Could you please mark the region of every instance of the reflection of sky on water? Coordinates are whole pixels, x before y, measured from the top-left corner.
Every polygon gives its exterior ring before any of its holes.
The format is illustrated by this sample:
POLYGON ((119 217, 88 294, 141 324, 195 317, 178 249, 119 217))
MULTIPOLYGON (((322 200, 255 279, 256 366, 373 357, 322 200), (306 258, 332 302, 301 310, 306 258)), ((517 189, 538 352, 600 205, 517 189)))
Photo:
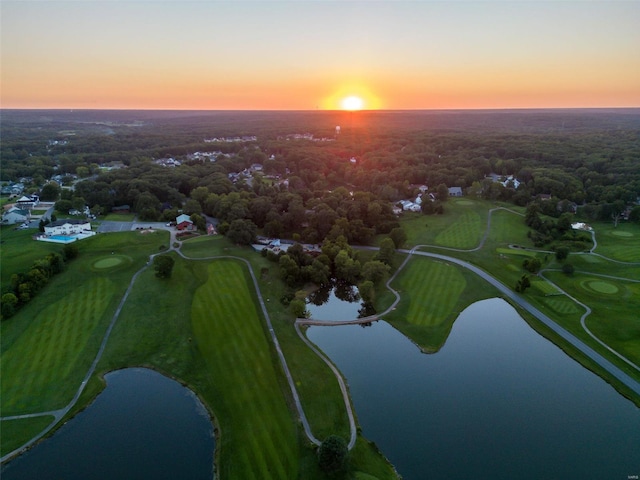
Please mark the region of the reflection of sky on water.
POLYGON ((337 328, 311 327, 307 334, 337 365, 346 377, 364 435, 378 445, 406 480, 465 478, 487 479, 594 478, 623 478, 637 471, 640 460, 640 411, 603 380, 584 368, 530 328, 510 305, 498 298, 474 304, 465 310, 456 322, 444 347, 437 354, 422 354, 414 344, 385 322, 374 323, 372 327, 344 326, 337 328))

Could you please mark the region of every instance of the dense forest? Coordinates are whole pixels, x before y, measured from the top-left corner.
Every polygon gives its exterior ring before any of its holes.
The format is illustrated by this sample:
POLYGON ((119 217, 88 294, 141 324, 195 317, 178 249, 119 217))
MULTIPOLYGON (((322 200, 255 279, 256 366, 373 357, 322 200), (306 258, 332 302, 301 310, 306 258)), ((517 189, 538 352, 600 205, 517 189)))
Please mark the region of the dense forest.
POLYGON ((421 202, 424 214, 443 212, 449 187, 460 187, 464 194, 526 206, 535 203, 540 214, 555 217, 577 210, 585 220, 629 218, 637 222, 640 214, 636 205, 640 194, 640 109, 605 110, 305 112, 54 111, 2 111, 1 129, 2 183, 23 182, 25 190, 59 202, 58 211, 87 204, 95 214, 108 213, 115 206, 127 204, 144 220, 173 220, 179 212, 219 218, 222 233, 238 234, 239 240, 259 228, 266 236, 297 238, 312 243, 343 235, 351 243, 366 243, 376 234, 389 232, 398 225, 392 207, 401 199, 415 199, 427 185, 434 201, 421 202))

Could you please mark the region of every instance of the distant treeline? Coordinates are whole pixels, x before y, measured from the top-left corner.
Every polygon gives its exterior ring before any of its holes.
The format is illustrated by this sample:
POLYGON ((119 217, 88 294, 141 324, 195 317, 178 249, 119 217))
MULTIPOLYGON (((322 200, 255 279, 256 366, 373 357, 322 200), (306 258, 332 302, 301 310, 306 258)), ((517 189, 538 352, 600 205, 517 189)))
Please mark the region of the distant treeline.
MULTIPOLYGON (((395 226, 389 203, 418 196, 418 185, 427 185, 433 193, 439 185, 461 187, 465 194, 526 206, 539 196, 551 197, 551 214, 557 215, 580 206, 588 219, 607 218, 636 201, 640 192, 640 109, 606 110, 458 111, 298 112, 3 111, 1 129, 2 181, 33 180, 27 189, 38 190, 54 175, 60 175, 62 183, 71 183, 73 175, 91 178, 77 184, 74 191, 62 191, 63 199, 76 205, 87 204, 95 211, 109 212, 113 206, 127 204, 144 219, 173 219, 178 210, 215 216, 228 224, 242 218, 275 235, 294 231, 309 240, 320 240, 342 219, 348 220, 350 241, 365 242, 372 234, 389 232, 395 226), (232 183, 229 176, 255 164, 260 164, 268 178, 254 175, 232 183), (246 135, 257 136, 256 142, 209 143, 205 139, 246 135), (155 165, 152 159, 174 157, 183 164, 175 169, 155 165), (216 161, 186 157, 197 151, 219 152, 216 161), (519 180, 520 186, 498 183, 487 176, 491 173, 519 180), (311 132, 315 140, 293 140, 286 135, 311 132), (129 167, 102 173, 100 167, 118 164, 129 167)), ((443 211, 426 203, 434 214, 443 211)))

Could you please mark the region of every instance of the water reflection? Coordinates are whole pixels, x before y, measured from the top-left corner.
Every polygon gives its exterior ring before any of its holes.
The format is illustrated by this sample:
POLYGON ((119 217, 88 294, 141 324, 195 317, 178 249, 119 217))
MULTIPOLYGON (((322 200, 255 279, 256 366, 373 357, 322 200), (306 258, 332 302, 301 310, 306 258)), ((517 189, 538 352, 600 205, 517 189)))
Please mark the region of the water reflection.
POLYGON ((364 306, 360 301, 360 297, 357 287, 351 284, 339 281, 334 281, 330 283, 322 286, 307 296, 307 309, 310 313, 310 316, 315 319, 337 321, 354 319, 360 317, 360 311, 364 306))
POLYGON ((347 326, 337 328, 311 327, 307 334, 338 366, 346 377, 364 435, 375 442, 396 467, 405 480, 467 478, 483 479, 600 478, 626 478, 640 473, 640 411, 601 379, 571 359, 554 345, 533 331, 505 301, 494 299, 477 303, 466 309, 455 323, 444 347, 437 354, 425 355, 409 340, 385 322, 377 322, 370 328, 347 326))
POLYGON ((214 446, 213 429, 207 411, 194 394, 176 382, 152 370, 137 368, 117 371, 106 375, 107 387, 88 408, 72 419, 52 436, 2 468, 1 475, 3 480, 25 479, 95 479, 102 480, 131 478, 152 480, 182 478, 210 480, 213 476, 213 458, 214 446))

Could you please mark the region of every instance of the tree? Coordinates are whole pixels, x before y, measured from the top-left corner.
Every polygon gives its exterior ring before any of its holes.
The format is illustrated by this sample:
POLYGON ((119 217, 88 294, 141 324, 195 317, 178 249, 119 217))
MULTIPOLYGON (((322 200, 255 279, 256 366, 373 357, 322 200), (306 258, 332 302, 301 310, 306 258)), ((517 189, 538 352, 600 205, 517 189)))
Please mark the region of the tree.
POLYGON ((389 235, 394 244, 396 249, 401 248, 407 240, 407 236, 403 228, 398 227, 393 229, 392 229, 389 235))
POLYGON ((206 231, 206 220, 200 215, 196 213, 195 213, 190 216, 190 219, 199 231, 204 232, 206 231))
POLYGON ((537 273, 540 269, 542 265, 542 264, 541 260, 536 257, 532 257, 532 258, 525 259, 523 263, 523 267, 528 271, 532 273, 537 273))
POLYGON ((531 284, 528 276, 526 275, 522 275, 522 276, 517 282, 515 287, 515 291, 520 293, 524 293, 525 290, 531 286, 531 284))
POLYGON ((365 303, 373 303, 375 299, 375 287, 373 282, 369 280, 366 280, 359 285, 358 286, 358 291, 360 296, 365 303))
POLYGON ((202 212, 202 207, 200 203, 196 200, 194 199, 188 199, 184 207, 184 211, 185 213, 190 215, 195 214, 201 214, 202 212))
POLYGON ((384 238, 381 243, 379 251, 375 258, 375 259, 380 261, 388 265, 392 264, 395 252, 395 245, 393 241, 389 238, 384 238))
POLYGON ((63 199, 58 201, 57 201, 54 206, 56 211, 63 213, 66 215, 73 207, 72 201, 70 200, 63 199))
POLYGON ((324 471, 330 473, 334 473, 340 471, 345 465, 348 452, 347 443, 342 437, 335 435, 331 435, 323 441, 318 450, 318 460, 320 468, 324 471))
POLYGON ((15 294, 11 293, 5 293, 1 298, 0 302, 1 304, 0 310, 2 315, 5 319, 9 318, 15 313, 18 303, 18 299, 15 294))
POLYGON ((335 259, 335 272, 336 278, 344 280, 351 284, 355 284, 357 279, 360 275, 361 266, 359 261, 351 258, 346 250, 340 250, 335 259))
POLYGON ((562 247, 557 247, 555 250, 555 254, 556 258, 558 261, 562 261, 566 259, 569 255, 570 251, 568 247, 566 247, 560 246, 562 247))
POLYGON ((574 270, 574 269, 573 265, 569 263, 565 263, 562 268, 563 273, 564 273, 569 276, 573 274, 574 270))
POLYGON ((297 298, 292 300, 290 304, 290 308, 292 312, 296 318, 305 318, 308 316, 308 312, 306 309, 306 303, 302 300, 297 298))
POLYGON ((156 272, 156 277, 161 278, 171 278, 172 270, 174 266, 174 259, 169 255, 159 255, 153 258, 154 268, 156 272))
POLYGON ((449 191, 447 186, 443 183, 437 186, 436 192, 436 196, 438 200, 442 202, 446 202, 448 199, 449 195, 449 191))
POLYGON ((43 186, 40 195, 40 199, 46 201, 56 201, 58 198, 61 190, 59 186, 56 182, 50 182, 43 186))
POLYGON ((368 280, 376 284, 380 283, 389 273, 390 269, 389 265, 377 260, 374 260, 367 262, 363 265, 361 274, 362 274, 363 279, 368 280))
POLYGON ((62 250, 62 255, 64 260, 67 261, 75 258, 78 256, 79 252, 78 246, 74 243, 70 243, 65 245, 62 250))
POLYGON ((254 240, 256 235, 257 229, 256 225, 249 220, 237 219, 232 221, 226 234, 227 237, 234 243, 242 245, 250 245, 254 240))

